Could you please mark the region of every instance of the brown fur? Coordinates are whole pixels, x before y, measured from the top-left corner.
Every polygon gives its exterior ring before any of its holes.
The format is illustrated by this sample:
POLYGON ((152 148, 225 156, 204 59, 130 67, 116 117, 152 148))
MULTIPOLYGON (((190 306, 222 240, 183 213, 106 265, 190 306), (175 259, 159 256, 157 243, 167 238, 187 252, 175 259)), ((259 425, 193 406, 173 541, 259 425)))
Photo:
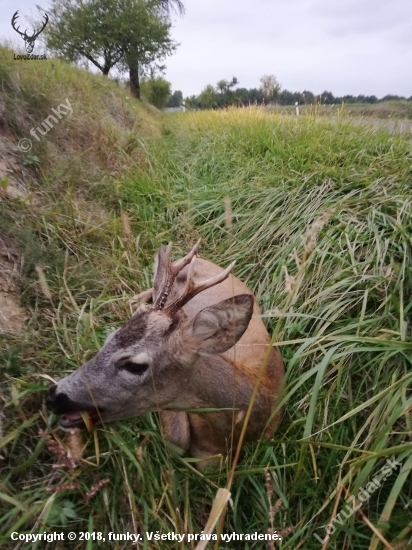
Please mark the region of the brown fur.
MULTIPOLYGON (((154 306, 143 304, 126 324, 109 337, 97 355, 49 391, 48 406, 60 415, 83 409, 94 411, 97 406, 101 420, 105 422, 153 411, 159 411, 162 431, 165 438, 200 460, 198 468, 217 464, 236 447, 260 368, 268 351, 269 336, 260 316, 260 308, 251 291, 233 275, 224 273, 221 267, 196 257, 196 247, 184 258, 171 264, 169 248, 162 248, 158 256, 154 285, 154 306), (143 370, 137 374, 128 371, 128 364, 143 370), (217 409, 209 412, 192 412, 200 408, 217 409)), ((271 417, 277 404, 284 371, 282 359, 278 351, 271 349, 245 435, 246 441, 272 437, 280 421, 281 411, 271 417)), ((150 292, 146 291, 143 297, 148 300, 150 292)))

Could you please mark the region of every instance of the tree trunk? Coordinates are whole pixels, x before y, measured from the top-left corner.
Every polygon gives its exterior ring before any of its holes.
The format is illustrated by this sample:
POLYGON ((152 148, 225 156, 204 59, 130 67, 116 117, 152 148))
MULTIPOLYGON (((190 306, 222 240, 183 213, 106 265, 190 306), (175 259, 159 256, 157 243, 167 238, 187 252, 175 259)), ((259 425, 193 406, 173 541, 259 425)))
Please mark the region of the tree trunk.
POLYGON ((141 100, 140 85, 138 71, 138 65, 137 61, 134 65, 129 67, 130 84, 130 88, 131 94, 135 97, 141 100))

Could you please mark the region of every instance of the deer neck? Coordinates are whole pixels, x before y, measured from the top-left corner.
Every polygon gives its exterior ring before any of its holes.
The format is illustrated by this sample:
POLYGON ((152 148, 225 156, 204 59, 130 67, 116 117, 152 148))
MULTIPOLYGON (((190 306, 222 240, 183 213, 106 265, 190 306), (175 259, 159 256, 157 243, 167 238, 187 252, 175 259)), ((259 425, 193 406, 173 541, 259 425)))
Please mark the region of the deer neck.
MULTIPOLYGON (((256 379, 256 373, 246 368, 239 362, 234 361, 222 354, 205 357, 199 357, 191 369, 191 376, 187 381, 187 385, 173 403, 170 408, 191 409, 201 407, 221 409, 233 409, 226 412, 232 416, 234 408, 235 414, 247 409, 256 379)), ((266 402, 263 395, 259 392, 255 401, 258 408, 266 402)))

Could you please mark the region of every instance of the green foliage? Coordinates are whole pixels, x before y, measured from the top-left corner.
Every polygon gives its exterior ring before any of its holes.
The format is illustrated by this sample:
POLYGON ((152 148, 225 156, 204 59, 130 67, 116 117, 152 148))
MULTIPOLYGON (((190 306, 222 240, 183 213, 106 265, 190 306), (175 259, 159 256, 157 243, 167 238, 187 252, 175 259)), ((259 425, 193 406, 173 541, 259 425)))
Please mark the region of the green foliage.
POLYGON ((215 109, 219 107, 229 106, 236 102, 240 101, 238 95, 233 92, 232 88, 238 83, 238 79, 233 76, 231 81, 221 80, 217 83, 216 88, 210 85, 206 86, 197 98, 193 97, 186 100, 186 104, 190 107, 199 107, 202 109, 215 109))
POLYGON ((49 23, 44 32, 47 47, 54 53, 69 61, 78 61, 83 58, 93 63, 102 73, 107 75, 112 67, 121 60, 123 53, 120 46, 117 42, 118 32, 115 8, 116 0, 105 2, 98 0, 90 0, 86 2, 66 0, 53 0, 50 12, 49 23))
POLYGON ((171 23, 162 12, 164 4, 161 0, 86 0, 53 0, 50 16, 50 21, 45 33, 47 46, 50 50, 70 61, 85 59, 89 61, 107 75, 112 67, 117 65, 124 70, 139 64, 144 67, 173 53, 177 46, 170 36, 171 23))
MULTIPOLYGON (((121 326, 131 315, 125 300, 150 286, 153 256, 159 245, 174 240, 177 257, 202 236, 202 256, 225 266, 236 258, 235 273, 254 290, 263 308, 263 318, 285 360, 287 370, 283 396, 285 414, 273 441, 245 445, 236 472, 223 533, 265 533, 271 526, 271 504, 282 499, 272 523, 277 531, 295 526, 275 547, 319 550, 324 527, 346 502, 342 487, 355 496, 391 457, 402 463, 360 508, 374 529, 357 513, 343 520, 329 542, 329 548, 378 550, 377 528, 393 548, 412 546, 408 504, 411 500, 411 401, 412 185, 410 137, 353 124, 343 117, 336 121, 310 116, 295 119, 252 109, 180 114, 162 119, 163 135, 157 129, 160 121, 108 80, 56 63, 57 78, 48 64, 12 64, 4 55, 2 96, 7 106, 2 126, 18 141, 32 125, 37 104, 42 117, 65 97, 81 96, 82 102, 76 103, 71 122, 61 135, 48 133, 52 145, 38 153, 44 177, 33 189, 31 203, 2 200, 1 231, 19 237, 20 255, 44 266, 52 301, 46 300, 32 272, 23 275, 22 290, 33 294, 25 334, 3 338, 1 397, 5 407, 0 445, 0 523, 3 548, 15 548, 9 533, 62 531, 196 533, 204 529, 217 488, 226 486, 229 466, 204 475, 194 471, 192 462, 163 441, 156 414, 102 426, 84 437, 85 453, 74 471, 52 467, 59 460, 38 434, 39 427, 64 438, 42 405, 51 378, 63 376, 92 356, 112 329, 121 326), (85 494, 107 477, 111 481, 87 500, 85 494), (96 143, 99 154, 89 158, 85 151, 96 143), (285 270, 295 283, 285 288, 285 270), (126 213, 130 227, 125 229, 123 219, 126 213)), ((53 542, 55 550, 79 548, 79 542, 53 542)), ((259 548, 241 541, 222 548, 259 548)), ((165 541, 152 541, 146 548, 163 550, 165 541)), ((87 548, 104 548, 105 547, 92 539, 87 548)), ((181 550, 182 546, 168 541, 168 548, 181 550)))
MULTIPOLYGON (((402 298, 412 291, 411 149, 407 139, 365 126, 357 128, 344 118, 337 123, 310 117, 298 120, 269 115, 258 109, 180 115, 174 118, 176 130, 159 161, 158 185, 174 185, 170 206, 175 210, 175 226, 194 227, 211 259, 224 265, 236 259, 236 273, 253 288, 263 306, 265 321, 272 330, 278 329, 276 341, 287 362, 285 394, 286 416, 272 446, 260 445, 244 452, 234 493, 236 505, 229 512, 224 531, 246 532, 254 523, 260 502, 266 501, 261 478, 254 480, 253 472, 273 463, 276 493, 287 510, 274 521, 277 528, 299 524, 296 533, 284 539, 284 547, 319 548, 313 532, 325 537, 323 526, 330 521, 334 504, 338 500, 337 513, 344 507, 345 498, 337 499, 342 484, 354 496, 383 465, 387 457, 396 454, 404 467, 390 476, 361 509, 374 524, 389 523, 385 534, 391 541, 411 538, 401 504, 412 497, 408 475, 410 446, 404 430, 394 428, 410 423, 404 413, 403 394, 411 383, 410 340, 411 305, 402 298), (303 261, 311 226, 333 208, 333 213, 324 228, 316 235, 316 246, 303 261), (289 306, 285 286, 285 272, 295 277, 303 273, 289 306), (227 226, 227 197, 231 202, 232 223, 227 226), (281 468, 280 455, 285 464, 285 471, 281 468)), ((377 548, 378 540, 356 513, 340 526, 330 542, 337 548, 377 548)))
POLYGON ((56 527, 67 527, 68 523, 72 521, 77 519, 77 514, 74 505, 70 500, 65 499, 61 501, 54 501, 49 512, 48 511, 46 523, 51 526, 56 527))
POLYGON ((183 103, 183 95, 181 91, 179 90, 175 90, 171 95, 168 102, 167 107, 173 108, 174 107, 180 107, 183 103))
POLYGON ((218 93, 213 86, 209 85, 208 84, 198 96, 198 101, 202 109, 208 109, 217 108, 219 104, 219 97, 218 93))
POLYGON ((329 90, 317 95, 309 91, 295 92, 282 88, 274 75, 263 75, 260 80, 262 85, 259 89, 233 88, 239 83, 235 76, 230 82, 223 79, 217 82, 216 88, 208 84, 199 95, 186 98, 186 105, 193 109, 212 109, 231 106, 240 106, 270 104, 285 106, 297 103, 310 106, 335 105, 340 106, 344 104, 357 104, 359 115, 368 114, 368 107, 376 106, 376 110, 371 110, 371 115, 381 111, 385 112, 384 119, 393 116, 400 118, 412 118, 411 98, 388 95, 379 100, 376 96, 354 95, 335 96, 329 90), (365 113, 360 110, 365 108, 365 113))
POLYGON ((158 76, 145 80, 141 82, 141 92, 144 97, 153 105, 159 109, 165 108, 168 102, 170 96, 171 90, 171 84, 163 78, 158 76))
POLYGON ((36 155, 26 155, 23 161, 23 165, 28 166, 33 166, 38 167, 40 163, 40 160, 38 156, 36 155))
POLYGON ((259 79, 262 85, 262 89, 264 97, 265 97, 265 101, 270 102, 276 100, 279 93, 281 87, 275 75, 264 75, 259 79))
POLYGON ((232 77, 232 79, 230 82, 225 80, 221 80, 216 84, 217 89, 221 95, 223 95, 237 84, 238 84, 238 80, 236 77, 232 77))

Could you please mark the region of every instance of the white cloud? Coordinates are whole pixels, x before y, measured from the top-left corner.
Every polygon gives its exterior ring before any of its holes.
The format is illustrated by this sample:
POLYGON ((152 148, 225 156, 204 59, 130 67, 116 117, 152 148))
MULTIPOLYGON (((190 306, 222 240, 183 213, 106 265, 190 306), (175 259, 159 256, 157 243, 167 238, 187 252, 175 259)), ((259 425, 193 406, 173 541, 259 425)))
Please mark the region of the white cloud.
MULTIPOLYGON (((275 74, 284 88, 295 90, 308 89, 318 94, 326 89, 337 95, 362 93, 380 96, 390 93, 411 97, 412 91, 412 0, 288 0, 257 0, 246 2, 242 0, 186 0, 186 15, 182 18, 175 17, 173 36, 181 44, 176 53, 166 60, 167 69, 166 76, 172 83, 173 89, 181 89, 185 95, 198 94, 205 85, 214 84, 222 78, 230 79, 234 74, 242 87, 259 87, 259 77, 265 74, 275 74)), ((2 0, 0 19, 0 37, 22 42, 10 26, 12 14, 19 8, 21 14, 34 15, 32 0, 2 0)), ((46 9, 50 0, 37 0, 46 9)))
POLYGON ((197 93, 208 83, 214 84, 221 78, 238 77, 241 87, 259 87, 259 76, 265 73, 276 74, 283 87, 294 90, 311 89, 315 94, 327 89, 338 95, 347 93, 384 95, 390 93, 412 96, 412 49, 407 47, 412 40, 412 3, 408 0, 394 0, 390 2, 363 0, 336 2, 329 0, 292 0, 288 2, 257 0, 253 3, 233 0, 209 0, 204 2, 187 2, 187 14, 182 20, 176 20, 174 34, 177 40, 182 43, 176 54, 167 61, 167 76, 175 89, 182 89, 185 95, 197 93))

